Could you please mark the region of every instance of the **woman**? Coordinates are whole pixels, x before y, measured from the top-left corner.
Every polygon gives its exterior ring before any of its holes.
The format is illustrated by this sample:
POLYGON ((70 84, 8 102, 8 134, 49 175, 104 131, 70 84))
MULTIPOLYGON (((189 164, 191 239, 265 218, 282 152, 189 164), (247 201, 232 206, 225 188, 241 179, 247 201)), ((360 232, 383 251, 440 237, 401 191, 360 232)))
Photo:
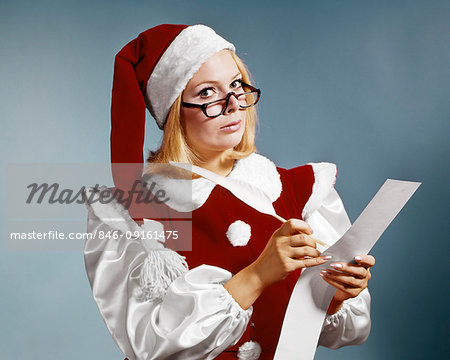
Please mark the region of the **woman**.
MULTIPOLYGON (((302 269, 322 264, 331 259, 319 255, 346 231, 350 224, 341 201, 333 187, 336 171, 334 165, 326 163, 305 165, 289 170, 278 168, 268 159, 254 152, 256 114, 253 106, 259 99, 259 90, 253 87, 244 65, 234 52, 234 46, 205 26, 160 25, 145 32, 124 47, 116 57, 112 106, 111 147, 116 196, 125 194, 141 177, 145 114, 146 106, 164 132, 161 148, 149 157, 149 163, 188 162, 250 186, 269 199, 278 215, 290 220, 283 222, 244 203, 228 190, 204 178, 183 179, 151 172, 146 181, 154 200, 162 200, 140 205, 134 200, 127 210, 116 200, 105 203, 95 191, 87 192, 89 213, 88 228, 95 236, 85 244, 85 261, 95 300, 115 341, 128 359, 273 359, 290 295, 302 269), (192 250, 186 251, 183 245, 187 234, 192 234, 192 250), (135 164, 123 172, 118 163, 135 164), (160 249, 164 241, 167 247, 178 251, 160 249), (162 239, 148 234, 164 234, 162 239)), ((319 344, 333 348, 365 342, 370 330, 370 296, 366 287, 375 258, 368 255, 358 255, 353 263, 332 262, 328 270, 321 272, 322 279, 337 289, 322 328, 319 344)))

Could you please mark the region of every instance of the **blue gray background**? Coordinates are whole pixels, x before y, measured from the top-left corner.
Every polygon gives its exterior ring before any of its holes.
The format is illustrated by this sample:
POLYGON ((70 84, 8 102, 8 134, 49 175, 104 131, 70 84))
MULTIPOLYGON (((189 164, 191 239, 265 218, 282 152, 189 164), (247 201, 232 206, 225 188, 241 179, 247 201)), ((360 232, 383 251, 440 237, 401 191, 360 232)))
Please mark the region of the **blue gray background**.
MULTIPOLYGON (((372 251, 377 260, 371 281, 373 328, 365 345, 336 350, 319 349, 315 359, 445 359, 449 352, 448 270, 449 244, 449 214, 450 30, 450 1, 363 1, 173 1, 68 1, 18 1, 0 3, 0 105, 2 163, 109 162, 109 109, 114 54, 138 33, 160 23, 204 23, 237 45, 239 54, 248 64, 263 95, 259 109, 261 124, 257 144, 259 151, 284 167, 293 167, 307 162, 328 161, 337 163, 339 172, 337 186, 353 221, 386 178, 422 181, 423 185, 386 232, 372 251)), ((82 253, 78 251, 8 251, 2 242, 0 246, 0 359, 123 359, 107 332, 93 300, 84 270, 82 253)), ((155 147, 161 135, 154 125, 148 125, 148 148, 155 147)), ((3 177, 1 193, 4 200, 5 190, 3 177)), ((80 217, 87 215, 80 205, 80 217)))

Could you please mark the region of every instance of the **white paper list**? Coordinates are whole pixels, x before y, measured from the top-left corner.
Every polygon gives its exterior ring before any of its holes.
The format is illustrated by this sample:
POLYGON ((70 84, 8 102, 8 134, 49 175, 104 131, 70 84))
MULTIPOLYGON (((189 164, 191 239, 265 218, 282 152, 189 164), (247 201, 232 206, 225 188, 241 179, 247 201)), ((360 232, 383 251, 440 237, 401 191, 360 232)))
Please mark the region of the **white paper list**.
MULTIPOLYGON (((321 270, 329 266, 327 263, 306 269, 300 277, 292 293, 285 316, 274 360, 313 360, 320 333, 327 309, 336 289, 325 282, 319 275, 321 270)), ((332 246, 323 253, 323 255, 332 255, 332 261, 339 261, 350 262, 358 254, 367 254, 375 244, 385 230, 421 184, 419 183, 388 179, 380 189, 348 231, 332 246)))

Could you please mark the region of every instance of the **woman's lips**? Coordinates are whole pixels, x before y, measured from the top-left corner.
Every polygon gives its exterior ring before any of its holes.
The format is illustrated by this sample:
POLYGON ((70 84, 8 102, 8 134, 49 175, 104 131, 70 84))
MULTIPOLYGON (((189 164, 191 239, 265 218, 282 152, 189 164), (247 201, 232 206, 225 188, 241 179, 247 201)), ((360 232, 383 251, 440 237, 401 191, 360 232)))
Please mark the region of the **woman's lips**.
POLYGON ((221 131, 227 132, 231 133, 232 132, 238 131, 241 127, 241 120, 237 120, 239 121, 234 121, 220 128, 221 131))

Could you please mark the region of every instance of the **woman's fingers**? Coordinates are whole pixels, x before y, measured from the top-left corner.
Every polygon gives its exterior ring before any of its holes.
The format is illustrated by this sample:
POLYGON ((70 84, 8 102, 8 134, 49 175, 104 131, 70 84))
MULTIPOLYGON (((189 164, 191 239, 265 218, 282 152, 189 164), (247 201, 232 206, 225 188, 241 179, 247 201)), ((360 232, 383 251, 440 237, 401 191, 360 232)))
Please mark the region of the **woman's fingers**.
POLYGON ((332 256, 325 256, 323 257, 316 257, 308 259, 297 260, 293 260, 295 263, 295 268, 305 268, 320 265, 330 260, 332 256))
POLYGON ((353 259, 360 265, 366 268, 369 268, 375 265, 375 258, 371 255, 358 255, 353 259))
POLYGON ((359 255, 354 258, 356 261, 348 263, 342 262, 335 262, 329 265, 335 270, 347 273, 359 278, 365 278, 370 277, 370 273, 369 269, 375 264, 375 258, 370 255, 365 255, 359 256, 359 255))
POLYGON ((301 220, 297 219, 289 219, 280 227, 279 231, 279 235, 283 236, 288 236, 303 233, 309 235, 311 235, 313 232, 310 226, 305 222, 301 220))
POLYGON ((301 258, 306 256, 313 257, 319 257, 321 253, 316 249, 312 247, 308 246, 302 246, 300 247, 291 247, 289 253, 289 257, 294 258, 301 258))
POLYGON ((323 278, 331 280, 342 285, 346 288, 364 288, 367 284, 367 278, 360 278, 352 276, 353 275, 346 274, 331 270, 323 270, 319 273, 323 278))
POLYGON ((342 271, 340 272, 346 273, 358 278, 366 278, 368 275, 368 269, 365 268, 356 264, 346 263, 341 262, 337 262, 335 263, 331 263, 329 266, 335 270, 342 271))
POLYGON ((289 237, 289 244, 291 247, 308 246, 313 247, 311 248, 316 248, 316 242, 309 236, 305 234, 297 234, 289 237))
POLYGON ((331 269, 323 270, 320 272, 320 276, 329 284, 336 288, 338 292, 333 296, 338 300, 343 301, 349 298, 355 297, 366 288, 371 276, 370 269, 375 263, 375 258, 370 255, 359 255, 354 258, 354 262, 349 263, 337 262, 330 264, 331 269))
POLYGON ((356 297, 364 288, 359 287, 355 287, 339 282, 332 278, 325 277, 321 274, 322 278, 329 284, 338 290, 335 295, 335 299, 337 296, 337 299, 342 301, 352 297, 356 297))
POLYGON ((305 234, 297 234, 289 237, 289 256, 292 258, 301 258, 306 256, 313 257, 317 257, 321 254, 316 248, 316 244, 314 240, 309 236, 305 234))

